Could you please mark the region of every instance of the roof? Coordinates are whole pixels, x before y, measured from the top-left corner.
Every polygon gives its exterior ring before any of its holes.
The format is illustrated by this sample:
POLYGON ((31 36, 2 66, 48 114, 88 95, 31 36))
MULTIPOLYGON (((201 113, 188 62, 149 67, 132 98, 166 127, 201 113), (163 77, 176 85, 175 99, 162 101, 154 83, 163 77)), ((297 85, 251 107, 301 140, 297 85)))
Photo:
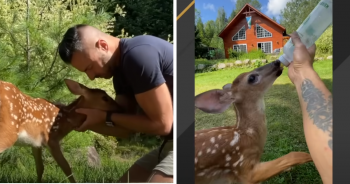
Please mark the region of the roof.
POLYGON ((236 21, 239 20, 239 17, 244 16, 243 11, 244 10, 249 7, 250 8, 254 10, 255 12, 256 13, 263 17, 264 17, 269 20, 276 25, 281 28, 282 28, 285 32, 286 28, 276 22, 258 10, 251 5, 247 3, 243 7, 233 19, 227 24, 219 34, 218 36, 222 38, 225 33, 227 32, 228 28, 233 26, 236 21))

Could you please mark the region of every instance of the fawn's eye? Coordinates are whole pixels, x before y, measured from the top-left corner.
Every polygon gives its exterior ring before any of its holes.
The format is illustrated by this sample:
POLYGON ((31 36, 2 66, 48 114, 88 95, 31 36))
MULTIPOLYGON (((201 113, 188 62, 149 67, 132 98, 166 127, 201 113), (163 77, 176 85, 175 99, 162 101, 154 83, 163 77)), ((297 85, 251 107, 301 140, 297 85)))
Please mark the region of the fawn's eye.
POLYGON ((102 99, 103 100, 106 102, 108 102, 108 100, 107 96, 103 96, 102 99))
POLYGON ((256 76, 258 75, 250 75, 248 79, 248 83, 251 84, 252 84, 256 82, 257 82, 258 77, 256 76))

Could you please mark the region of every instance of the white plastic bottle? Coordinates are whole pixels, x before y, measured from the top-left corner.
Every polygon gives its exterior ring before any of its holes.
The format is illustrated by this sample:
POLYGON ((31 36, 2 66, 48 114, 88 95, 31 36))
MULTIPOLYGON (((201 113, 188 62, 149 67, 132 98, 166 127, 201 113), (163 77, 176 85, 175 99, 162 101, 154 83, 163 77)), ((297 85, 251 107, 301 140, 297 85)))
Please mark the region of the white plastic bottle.
MULTIPOLYGON (((299 27, 297 30, 297 32, 300 38, 302 43, 305 44, 306 48, 308 48, 313 45, 316 41, 332 23, 332 0, 321 0, 318 4, 304 21, 299 27)), ((279 59, 285 66, 289 66, 289 65, 293 60, 293 56, 294 46, 292 42, 291 37, 283 48, 283 55, 280 56, 279 59)))

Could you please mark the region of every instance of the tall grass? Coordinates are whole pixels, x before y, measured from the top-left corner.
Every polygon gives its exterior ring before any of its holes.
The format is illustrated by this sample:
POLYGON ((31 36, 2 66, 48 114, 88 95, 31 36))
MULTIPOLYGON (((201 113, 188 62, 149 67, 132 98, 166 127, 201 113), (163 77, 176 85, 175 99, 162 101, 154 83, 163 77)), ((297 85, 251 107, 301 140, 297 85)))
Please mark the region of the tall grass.
MULTIPOLYGON (((106 182, 117 182, 121 176, 125 173, 136 160, 159 145, 161 140, 150 136, 135 136, 134 138, 126 140, 118 140, 113 137, 106 137, 89 131, 85 133, 71 132, 61 143, 63 154, 72 168, 74 176, 78 182, 86 183, 95 182, 99 183, 106 182), (101 162, 100 167, 93 167, 88 164, 87 147, 94 146, 99 154, 101 162)), ((34 158, 31 154, 31 147, 13 147, 0 154, 0 182, 6 183, 10 182, 29 183, 36 182, 36 175, 34 158)), ((43 149, 43 159, 45 168, 43 178, 43 182, 53 182, 57 183, 62 182, 69 182, 61 169, 55 161, 47 149, 43 149)))

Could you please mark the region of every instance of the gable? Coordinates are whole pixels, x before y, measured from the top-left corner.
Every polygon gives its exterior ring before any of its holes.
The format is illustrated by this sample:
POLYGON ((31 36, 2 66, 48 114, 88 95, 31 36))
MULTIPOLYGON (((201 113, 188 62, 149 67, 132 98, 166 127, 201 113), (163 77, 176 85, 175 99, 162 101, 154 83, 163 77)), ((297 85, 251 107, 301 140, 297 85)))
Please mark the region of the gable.
MULTIPOLYGON (((250 14, 253 17, 259 17, 259 19, 263 20, 265 23, 270 25, 273 24, 273 26, 269 26, 276 29, 280 32, 282 33, 286 31, 286 29, 282 26, 252 6, 248 4, 246 4, 234 18, 227 24, 219 34, 218 36, 224 39, 224 37, 229 36, 227 35, 228 33, 232 34, 231 31, 232 29, 236 29, 237 24, 238 24, 243 20, 241 19, 245 19, 246 15, 245 13, 248 12, 254 12, 250 14)), ((252 18, 252 27, 254 23, 254 18, 252 18)), ((248 15, 251 13, 247 14, 248 15)))
POLYGON ((230 29, 227 29, 225 35, 220 38, 222 38, 224 42, 230 42, 242 41, 246 40, 249 41, 252 39, 257 39, 277 37, 283 36, 285 31, 273 23, 269 21, 265 18, 261 16, 255 14, 252 17, 251 29, 248 28, 246 18, 244 17, 237 19, 235 25, 231 25, 230 29))

